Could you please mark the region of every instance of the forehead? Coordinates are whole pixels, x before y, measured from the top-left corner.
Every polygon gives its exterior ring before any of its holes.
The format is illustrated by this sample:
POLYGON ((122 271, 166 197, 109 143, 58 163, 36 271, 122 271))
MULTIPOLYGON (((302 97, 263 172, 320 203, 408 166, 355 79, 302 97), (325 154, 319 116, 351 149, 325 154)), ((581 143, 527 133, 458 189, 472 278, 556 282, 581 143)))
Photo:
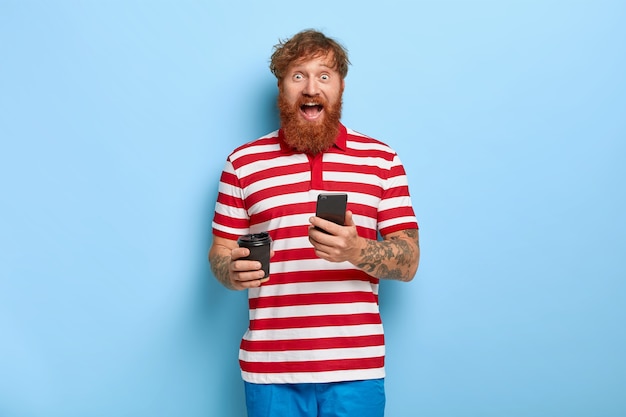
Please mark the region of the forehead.
POLYGON ((314 54, 303 56, 293 61, 289 67, 290 71, 291 70, 306 68, 323 68, 329 70, 336 71, 336 64, 334 61, 334 54, 331 52, 326 52, 322 51, 314 54))

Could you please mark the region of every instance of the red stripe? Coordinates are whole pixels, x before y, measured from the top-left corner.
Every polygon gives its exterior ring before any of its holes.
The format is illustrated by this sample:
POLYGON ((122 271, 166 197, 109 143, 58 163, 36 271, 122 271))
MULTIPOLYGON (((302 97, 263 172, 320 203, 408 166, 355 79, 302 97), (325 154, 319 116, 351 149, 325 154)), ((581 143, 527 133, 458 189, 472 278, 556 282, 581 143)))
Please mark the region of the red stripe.
POLYGON ((379 221, 384 221, 390 219, 394 219, 407 216, 411 216, 413 213, 410 207, 395 207, 397 208, 392 208, 388 210, 382 211, 379 214, 379 221))
MULTIPOLYGON (((376 175, 378 176, 382 169, 377 165, 354 164, 339 162, 329 162, 324 164, 324 168, 326 173, 331 172, 344 172, 348 171, 352 173, 359 174, 376 175)), ((356 153, 351 156, 359 157, 363 156, 356 153)), ((382 159, 391 160, 388 158, 384 158, 382 159)), ((374 155, 367 155, 368 157, 374 155)))
POLYGON ((313 316, 296 317, 274 318, 250 320, 249 330, 270 330, 283 329, 306 328, 318 327, 339 326, 361 325, 372 324, 381 324, 380 315, 376 313, 361 313, 363 314, 341 315, 313 316))
POLYGON ((253 298, 249 300, 249 305, 250 309, 274 307, 299 306, 310 305, 347 303, 368 302, 375 303, 375 298, 371 292, 339 292, 335 293, 322 293, 300 294, 276 296, 253 298))
POLYGON ((393 187, 388 189, 385 195, 386 198, 396 197, 400 197, 409 196, 408 187, 407 185, 399 185, 395 187, 393 187))
POLYGON ((280 149, 274 150, 270 150, 250 149, 254 146, 276 145, 276 139, 271 139, 269 140, 257 141, 251 142, 242 146, 233 152, 230 157, 233 167, 237 170, 246 165, 256 162, 274 159, 282 155, 280 149), (239 153, 240 149, 245 151, 243 153, 239 153), (235 158, 233 158, 235 153, 239 155, 235 158))
POLYGON ((384 365, 384 357, 374 357, 372 358, 345 359, 318 361, 292 362, 248 362, 240 360, 241 368, 244 372, 259 373, 285 373, 308 372, 317 372, 347 370, 370 369, 382 368, 384 365))
POLYGON ((298 261, 305 260, 317 259, 318 258, 315 253, 315 251, 312 247, 310 248, 305 248, 284 250, 275 252, 275 256, 272 260, 276 262, 281 262, 285 261, 298 260, 298 261))
MULTIPOLYGON (((312 216, 315 212, 315 203, 313 202, 308 203, 290 204, 278 206, 272 206, 267 209, 254 214, 255 218, 255 223, 260 223, 284 216, 310 213, 312 216)), ((306 225, 299 225, 301 226, 308 226, 308 222, 306 225)))
POLYGON ((380 346, 384 346, 384 337, 381 333, 380 335, 373 335, 350 337, 287 340, 275 340, 277 341, 268 340, 256 341, 242 340, 240 347, 243 350, 250 352, 266 351, 264 352, 281 351, 306 350, 322 349, 353 348, 380 346))
MULTIPOLYGON (((360 149, 350 148, 349 152, 352 155, 363 158, 379 158, 383 159, 387 161, 392 161, 395 155, 392 152, 378 148, 372 148, 366 149, 360 149)), ((376 162, 372 162, 373 165, 376 162)), ((352 139, 352 137, 349 138, 352 139)))
POLYGON ((405 176, 406 174, 404 167, 401 165, 396 165, 391 168, 390 176, 389 177, 391 178, 399 176, 405 176))
POLYGON ((237 228, 246 229, 249 227, 249 223, 247 219, 239 219, 233 218, 219 213, 215 213, 214 220, 217 224, 229 224, 233 228, 237 228))
POLYGON ((384 236, 400 231, 413 229, 417 229, 419 228, 417 224, 418 223, 412 222, 414 223, 404 223, 396 225, 391 226, 384 229, 381 229, 381 234, 384 236))
MULTIPOLYGON (((289 165, 284 165, 276 166, 271 163, 262 163, 256 155, 252 155, 248 162, 243 161, 243 158, 237 160, 237 167, 243 167, 251 163, 261 163, 263 168, 257 170, 242 178, 241 180, 243 187, 245 187, 258 181, 267 179, 271 179, 285 175, 290 175, 304 173, 308 176, 309 170, 309 163, 293 163, 289 165)), ((281 154, 262 154, 270 157, 265 159, 275 159, 282 156, 281 154)))
MULTIPOLYGON (((283 239, 296 238, 308 236, 308 230, 309 224, 293 226, 283 227, 273 230, 274 240, 279 240, 283 239)), ((313 214, 315 209, 313 207, 313 211, 309 210, 303 211, 304 212, 313 214)), ((302 205, 305 206, 305 204, 302 205)))
MULTIPOLYGON (((261 145, 275 145, 277 136, 269 136, 265 138, 260 138, 254 141, 254 144, 258 146, 261 145)), ((237 153, 246 148, 250 147, 251 143, 247 143, 242 145, 235 149, 232 153, 233 154, 237 153)))
POLYGON ((238 208, 243 208, 244 206, 244 202, 238 197, 233 196, 222 193, 219 193, 218 196, 217 201, 222 204, 226 206, 238 208))
MULTIPOLYGON (((351 269, 347 270, 338 270, 326 271, 314 270, 298 272, 278 273, 271 273, 270 281, 262 285, 271 285, 291 283, 314 282, 336 282, 354 280, 369 282, 373 284, 378 284, 379 280, 366 274, 365 272, 355 269, 351 269)), ((272 260, 273 261, 280 261, 278 254, 278 252, 272 260)))
POLYGON ((323 183, 326 190, 333 192, 344 192, 347 190, 356 190, 360 193, 372 196, 379 199, 382 197, 382 189, 379 185, 373 184, 367 184, 351 182, 339 181, 330 181, 328 180, 323 183))
POLYGON ((376 300, 371 292, 337 292, 335 293, 322 293, 302 294, 280 295, 269 297, 251 298, 249 304, 251 309, 259 308, 276 307, 303 306, 315 304, 333 304, 356 303, 375 303, 376 300))
POLYGON ((228 185, 236 187, 239 187, 239 182, 237 178, 234 174, 229 172, 223 171, 220 178, 220 182, 221 182, 228 185))

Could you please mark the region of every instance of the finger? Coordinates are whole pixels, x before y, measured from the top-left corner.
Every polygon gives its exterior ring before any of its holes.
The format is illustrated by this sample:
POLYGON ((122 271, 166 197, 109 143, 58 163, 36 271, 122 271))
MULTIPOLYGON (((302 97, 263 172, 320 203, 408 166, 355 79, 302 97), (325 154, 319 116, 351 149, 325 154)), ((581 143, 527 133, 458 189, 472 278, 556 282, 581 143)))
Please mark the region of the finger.
POLYGON ((335 235, 340 231, 342 227, 330 221, 317 217, 313 217, 311 220, 312 227, 310 227, 310 231, 311 229, 315 232, 316 240, 325 239, 324 236, 328 236, 335 235))
POLYGON ((330 255, 328 252, 321 250, 317 249, 316 248, 315 253, 318 258, 330 261, 331 259, 330 255))
POLYGON ((240 248, 236 248, 231 251, 231 260, 235 260, 239 259, 243 257, 249 256, 250 252, 251 251, 247 248, 239 247, 240 248))
POLYGON ((244 260, 241 259, 231 262, 233 272, 259 271, 262 267, 261 262, 254 260, 244 260))
POLYGON ((264 283, 268 282, 270 278, 269 277, 265 277, 265 278, 258 279, 246 281, 242 281, 238 283, 241 288, 255 288, 260 286, 264 283))
POLYGON ((346 211, 345 221, 345 225, 348 226, 355 226, 355 224, 353 220, 353 213, 349 210, 346 211))
POLYGON ((243 283, 248 282, 258 281, 259 280, 264 279, 264 271, 260 270, 254 270, 256 271, 239 272, 234 274, 234 279, 239 282, 243 283))

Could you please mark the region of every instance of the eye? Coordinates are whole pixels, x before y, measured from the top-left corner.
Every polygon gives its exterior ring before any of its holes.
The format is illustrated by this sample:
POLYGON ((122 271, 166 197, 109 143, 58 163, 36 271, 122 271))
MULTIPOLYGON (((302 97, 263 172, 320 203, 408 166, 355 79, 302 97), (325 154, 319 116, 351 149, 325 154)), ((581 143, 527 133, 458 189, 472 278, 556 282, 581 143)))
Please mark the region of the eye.
POLYGON ((298 73, 293 75, 293 79, 297 81, 302 80, 304 78, 302 74, 298 73))
POLYGON ((324 75, 321 75, 320 79, 324 81, 328 81, 330 78, 331 77, 327 74, 322 74, 324 75))

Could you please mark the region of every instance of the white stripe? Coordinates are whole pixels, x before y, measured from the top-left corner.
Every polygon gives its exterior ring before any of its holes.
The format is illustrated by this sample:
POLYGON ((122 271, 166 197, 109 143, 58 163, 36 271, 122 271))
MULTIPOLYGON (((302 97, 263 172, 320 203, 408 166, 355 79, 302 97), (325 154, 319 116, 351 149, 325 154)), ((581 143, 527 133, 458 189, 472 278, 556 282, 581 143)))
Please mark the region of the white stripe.
POLYGON ((375 368, 371 369, 362 369, 342 371, 335 371, 296 373, 250 373, 242 371, 242 379, 250 383, 264 384, 273 383, 277 384, 282 383, 323 383, 343 381, 354 381, 376 379, 380 379, 385 377, 385 368, 375 368))
POLYGON ((248 233, 248 229, 233 228, 229 227, 225 227, 222 225, 215 222, 213 222, 212 225, 213 228, 222 232, 225 233, 231 234, 236 236, 240 236, 244 235, 248 233))
POLYGON ((370 282, 355 280, 345 280, 347 281, 315 282, 301 282, 288 284, 272 285, 249 289, 249 298, 255 298, 261 295, 264 297, 305 294, 323 293, 356 292, 372 292, 373 288, 377 288, 379 284, 371 284, 370 282))
POLYGON ((348 173, 336 171, 325 171, 324 174, 324 181, 347 182, 354 182, 362 184, 366 184, 380 188, 382 189, 383 183, 380 177, 376 175, 371 174, 359 173, 348 173))
MULTIPOLYGON (((307 203, 314 203, 317 197, 320 192, 311 193, 301 192, 302 193, 281 194, 259 202, 250 208, 250 212, 254 211, 261 212, 277 206, 300 205, 307 203)), ((377 209, 380 203, 380 198, 371 194, 350 192, 348 195, 348 203, 355 203, 368 206, 377 209)), ((297 218, 300 222, 296 224, 308 224, 309 217, 315 215, 314 209, 309 213, 298 214, 302 218, 297 218)), ((276 221, 283 220, 280 219, 271 219, 276 221)), ((347 176, 345 180, 350 181, 347 176)), ((287 215, 285 218, 290 219, 287 215)))
POLYGON ((227 205, 217 202, 216 204, 215 211, 220 214, 222 214, 235 219, 247 219, 248 217, 247 213, 244 209, 227 205))
POLYGON ((388 184, 387 188, 390 189, 395 187, 404 186, 408 186, 408 177, 405 175, 396 175, 398 176, 389 177, 388 182, 388 184))
MULTIPOLYGON (((348 195, 348 204, 352 203, 356 203, 364 205, 375 208, 377 208, 380 202, 380 198, 367 193, 351 192, 345 191, 348 195)), ((342 179, 346 181, 350 181, 350 174, 347 176, 343 176, 343 174, 338 174, 336 179, 342 179)))
POLYGON ((336 263, 331 262, 320 259, 310 259, 306 260, 301 260, 278 262, 272 264, 272 270, 276 273, 301 272, 323 270, 334 270, 336 271, 354 269, 354 266, 347 261, 336 263))
MULTIPOLYGON (((308 158, 304 155, 295 155, 291 156, 282 156, 269 159, 261 159, 255 160, 241 167, 238 172, 240 179, 253 173, 260 172, 268 168, 274 168, 286 167, 303 163, 308 163, 308 158)), ((310 178, 310 171, 306 170, 299 171, 310 178)))
POLYGON ((388 221, 381 222, 379 225, 380 229, 384 229, 395 225, 413 222, 416 222, 416 218, 413 216, 406 216, 408 217, 395 218, 388 221))
POLYGON ((387 184, 386 189, 391 189, 397 187, 403 186, 407 186, 408 188, 408 177, 404 174, 396 174, 398 175, 390 176, 387 180, 387 184))
MULTIPOLYGON (((296 249, 312 248, 312 245, 309 240, 308 235, 301 237, 293 237, 284 239, 280 239, 273 242, 272 248, 276 251, 296 249)), ((306 215, 308 220, 309 215, 306 215)), ((297 216, 300 217, 305 217, 303 216, 297 216)))
MULTIPOLYGON (((276 218, 272 218, 268 223, 268 230, 273 230, 278 228, 282 228, 298 226, 309 225, 309 218, 315 213, 305 213, 301 214, 297 214, 284 216, 276 218)), ((289 240, 290 238, 285 239, 289 240)))
POLYGON ((247 330, 243 338, 245 340, 251 341, 292 340, 313 339, 339 337, 349 337, 364 336, 379 335, 383 334, 383 327, 379 324, 362 324, 364 325, 315 327, 307 328, 281 329, 259 330, 247 330))
MULTIPOLYGON (((306 155, 294 155, 293 157, 289 156, 277 156, 265 159, 261 158, 254 159, 239 168, 238 173, 242 178, 250 174, 260 172, 268 168, 272 168, 289 167, 289 166, 301 164, 307 161, 306 155)), ((301 170, 300 173, 309 174, 311 173, 306 170, 301 170)))
POLYGON ((348 127, 346 127, 347 133, 352 135, 357 136, 363 137, 370 138, 370 137, 362 133, 356 131, 348 127))
POLYGON ((345 145, 353 149, 366 150, 377 150, 381 151, 386 152, 392 155, 396 153, 390 148, 390 147, 380 142, 367 142, 353 141, 347 140, 345 145))
MULTIPOLYGON (((313 214, 299 214, 273 218, 265 222, 264 222, 251 225, 251 233, 256 233, 275 230, 281 228, 286 228, 305 225, 309 224, 308 219, 313 214)), ((306 244, 300 241, 301 238, 293 238, 289 238, 276 240, 272 242, 272 249, 277 250, 309 248, 312 246, 308 241, 308 237, 304 237, 306 244), (297 242, 292 246, 291 241, 297 239, 297 242)))
POLYGON ((258 213, 263 211, 269 208, 292 205, 297 204, 302 204, 303 201, 308 201, 308 192, 302 192, 300 193, 282 194, 264 199, 253 205, 249 209, 249 213, 258 213))
POLYGON ((274 137, 278 137, 279 133, 279 130, 275 130, 273 131, 268 133, 260 138, 258 139, 264 139, 274 137))
POLYGON ((240 198, 241 196, 241 189, 230 184, 224 182, 220 182, 219 184, 218 191, 223 194, 225 195, 232 196, 240 198))
POLYGON ((303 173, 298 173, 285 175, 275 176, 262 180, 255 181, 247 187, 244 188, 244 193, 247 195, 263 190, 270 189, 284 185, 289 185, 301 182, 306 182, 310 181, 310 174, 307 172, 303 173))
POLYGON ((225 165, 223 171, 224 173, 235 174, 235 171, 233 166, 230 160, 225 161, 225 165))
POLYGON ((377 230, 377 219, 372 217, 357 215, 353 215, 353 220, 355 224, 356 225, 370 230, 376 232, 377 230))
MULTIPOLYGON (((280 146, 279 142, 274 144, 256 145, 247 146, 235 152, 233 152, 230 158, 233 161, 243 156, 252 155, 252 154, 270 152, 280 150, 280 146)), ((277 136, 273 134, 278 132, 274 132, 260 139, 262 139, 277 136)))
POLYGON ((385 355, 385 346, 372 346, 370 347, 348 348, 310 350, 267 352, 249 352, 244 350, 240 350, 240 357, 243 361, 260 363, 265 362, 297 362, 318 361, 344 359, 356 359, 380 357, 385 355))
MULTIPOLYGON (((343 154, 329 154, 324 156, 324 160, 328 162, 333 162, 342 164, 346 164, 344 166, 354 165, 367 166, 377 167, 382 169, 389 170, 392 165, 392 161, 390 159, 386 159, 382 157, 377 157, 373 156, 369 157, 351 156, 343 154)), ((356 176, 356 173, 351 173, 356 176)))
POLYGON ((411 207, 411 202, 410 197, 406 196, 400 196, 398 197, 390 198, 381 203, 379 207, 379 211, 383 211, 391 209, 402 207, 411 207))
POLYGON ((251 309, 249 315, 250 320, 255 320, 271 318, 283 318, 298 317, 321 316, 349 315, 358 314, 377 314, 379 311, 377 304, 373 302, 359 302, 355 303, 320 304, 314 305, 293 306, 283 307, 274 307, 251 309))

